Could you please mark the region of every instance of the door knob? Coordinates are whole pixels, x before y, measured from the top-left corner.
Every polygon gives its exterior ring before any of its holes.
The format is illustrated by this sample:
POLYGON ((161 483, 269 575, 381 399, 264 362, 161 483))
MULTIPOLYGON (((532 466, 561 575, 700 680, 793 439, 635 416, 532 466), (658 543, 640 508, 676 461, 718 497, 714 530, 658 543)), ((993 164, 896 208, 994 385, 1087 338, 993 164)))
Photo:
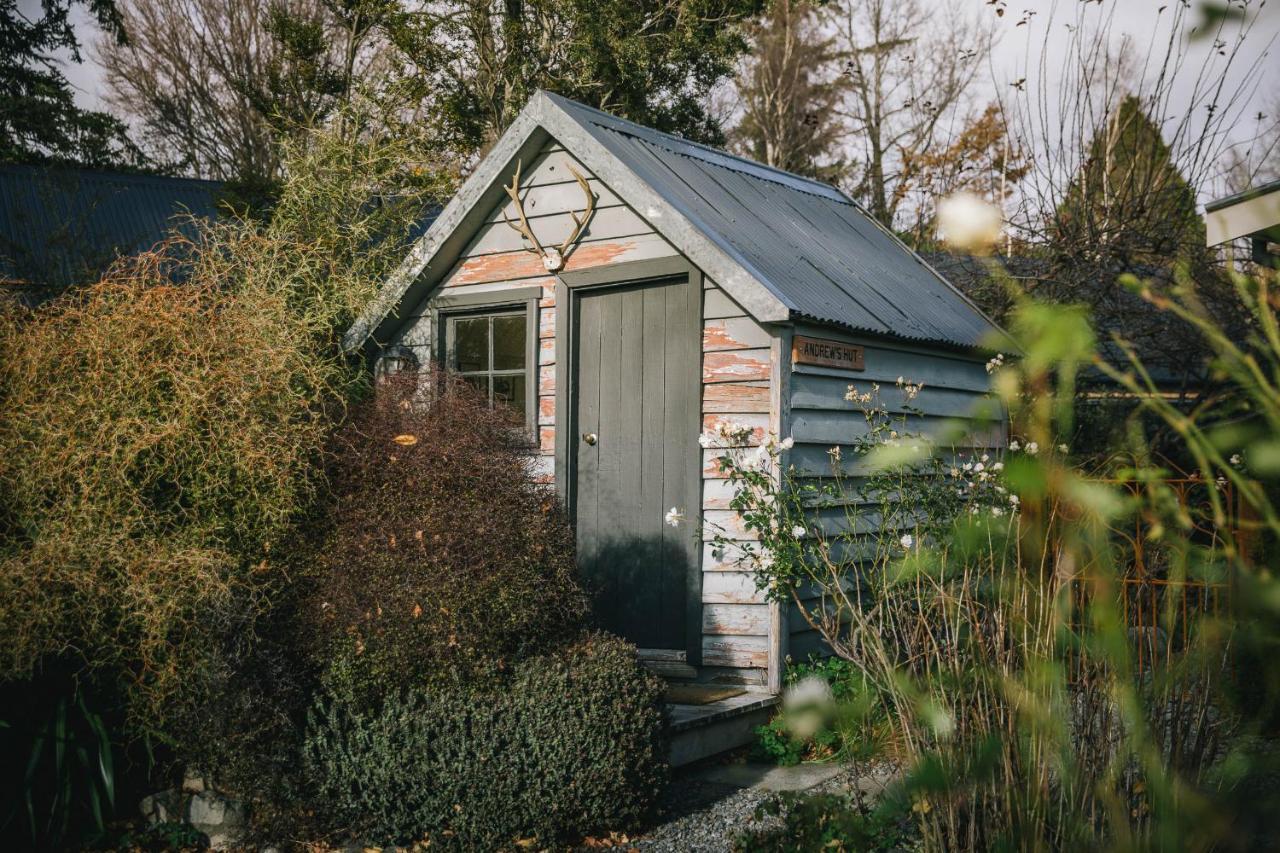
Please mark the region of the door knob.
POLYGON ((598 436, 594 433, 584 433, 582 436, 583 441, 588 445, 593 446, 597 444, 598 436))

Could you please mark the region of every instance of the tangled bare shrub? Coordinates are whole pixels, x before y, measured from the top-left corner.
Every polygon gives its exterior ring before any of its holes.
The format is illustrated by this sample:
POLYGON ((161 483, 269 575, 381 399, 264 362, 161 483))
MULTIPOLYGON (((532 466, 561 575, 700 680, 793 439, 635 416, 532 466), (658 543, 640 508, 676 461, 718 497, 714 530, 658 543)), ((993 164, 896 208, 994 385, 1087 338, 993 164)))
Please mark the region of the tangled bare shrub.
POLYGON ((28 313, 5 305, 0 322, 0 627, 8 641, 0 655, 0 680, 30 675, 47 655, 60 655, 132 685, 134 720, 174 735, 175 710, 161 705, 226 675, 231 663, 214 657, 244 658, 267 613, 297 581, 281 544, 292 524, 312 506, 331 425, 363 383, 337 346, 340 335, 402 257, 417 221, 448 184, 447 170, 424 168, 419 138, 373 138, 361 133, 363 104, 356 103, 329 130, 311 131, 290 144, 286 182, 268 223, 234 220, 192 225, 193 239, 175 238, 110 270, 101 282, 28 313))
POLYGON ((334 363, 314 358, 301 339, 307 333, 281 295, 248 284, 231 290, 202 279, 172 287, 162 252, 117 267, 100 283, 23 316, 10 311, 0 332, 0 481, 5 507, 0 536, 0 629, 6 637, 0 667, 6 677, 27 676, 44 656, 71 653, 91 668, 112 667, 127 671, 139 696, 159 701, 196 668, 218 630, 248 618, 280 575, 272 548, 311 496, 327 430, 324 407, 343 371, 334 363))
POLYGON ((555 646, 582 628, 587 604, 577 581, 573 534, 554 494, 531 477, 532 448, 521 423, 459 379, 431 371, 419 378, 403 375, 389 379, 338 436, 333 456, 331 533, 318 552, 317 598, 310 606, 310 618, 318 621, 324 661, 334 649, 357 657, 380 684, 422 685, 440 677, 505 667, 518 658, 555 646))

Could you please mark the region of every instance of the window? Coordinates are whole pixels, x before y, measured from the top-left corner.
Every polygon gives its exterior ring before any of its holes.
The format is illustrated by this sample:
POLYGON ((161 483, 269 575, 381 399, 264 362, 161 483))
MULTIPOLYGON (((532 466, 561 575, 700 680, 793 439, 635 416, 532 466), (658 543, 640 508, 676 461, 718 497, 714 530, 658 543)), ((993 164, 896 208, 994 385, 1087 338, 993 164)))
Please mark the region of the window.
POLYGON ((511 406, 530 423, 532 412, 532 392, 528 313, 524 308, 491 313, 450 316, 445 317, 445 353, 448 367, 484 392, 492 402, 511 406))

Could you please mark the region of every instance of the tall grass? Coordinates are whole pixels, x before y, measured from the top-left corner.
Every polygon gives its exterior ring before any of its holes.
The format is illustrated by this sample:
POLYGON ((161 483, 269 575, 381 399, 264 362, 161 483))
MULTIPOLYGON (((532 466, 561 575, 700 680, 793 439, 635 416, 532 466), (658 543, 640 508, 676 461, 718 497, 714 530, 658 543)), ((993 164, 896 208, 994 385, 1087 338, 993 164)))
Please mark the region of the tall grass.
MULTIPOLYGON (((909 807, 929 849, 1197 849, 1250 845, 1259 811, 1239 793, 1265 763, 1272 688, 1241 692, 1239 679, 1270 678, 1269 665, 1242 650, 1275 641, 1277 586, 1263 567, 1243 563, 1229 495, 1240 494, 1258 520, 1242 523, 1255 537, 1274 527, 1266 489, 1245 473, 1265 468, 1277 435, 1275 383, 1280 352, 1266 281, 1239 285, 1257 320, 1258 336, 1241 347, 1209 329, 1233 417, 1208 409, 1187 415, 1157 396, 1136 358, 1128 370, 1106 368, 1146 406, 1180 428, 1200 466, 1195 502, 1145 455, 1137 434, 1123 461, 1096 475, 1074 467, 1059 437, 1070 434, 1076 374, 1102 360, 1084 314, 1023 300, 1010 330, 1025 345, 1020 357, 992 360, 996 398, 1010 413, 1013 441, 1008 448, 966 455, 950 449, 960 432, 936 442, 911 434, 875 398, 850 392, 868 419, 867 438, 850 441, 867 475, 850 478, 841 464, 818 486, 785 468, 784 444, 768 444, 764 452, 727 451, 721 460, 735 486, 735 507, 760 540, 742 553, 771 596, 792 602, 835 653, 860 669, 891 722, 894 751, 907 773, 894 795, 909 807), (815 507, 846 506, 845 532, 826 532, 813 521, 815 507), (1251 593, 1248 613, 1226 591, 1251 593)), ((906 411, 920 389, 900 382, 906 411)))

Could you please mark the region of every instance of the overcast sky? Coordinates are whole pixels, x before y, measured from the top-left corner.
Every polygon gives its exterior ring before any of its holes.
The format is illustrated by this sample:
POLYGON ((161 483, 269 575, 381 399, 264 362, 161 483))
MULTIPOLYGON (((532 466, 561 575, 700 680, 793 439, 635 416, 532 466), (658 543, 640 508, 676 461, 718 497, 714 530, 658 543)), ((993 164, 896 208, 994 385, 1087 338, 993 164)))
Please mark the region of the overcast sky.
MULTIPOLYGON (((1110 29, 1114 42, 1124 35, 1131 39, 1129 53, 1137 58, 1162 49, 1172 30, 1173 11, 1180 0, 1002 0, 956 0, 972 7, 973 14, 996 20, 1000 41, 982 81, 986 94, 1007 93, 1010 82, 1028 77, 1034 85, 1041 54, 1048 43, 1050 52, 1063 51, 1063 56, 1047 56, 1050 76, 1059 72, 1066 63, 1067 26, 1083 22, 1085 31, 1110 29), (1003 16, 995 17, 997 5, 1005 8, 1003 16)), ((1227 77, 1228 90, 1242 85, 1253 67, 1253 79, 1232 130, 1236 139, 1245 139, 1255 133, 1257 113, 1269 113, 1280 103, 1280 57, 1276 53, 1280 22, 1280 0, 1274 0, 1261 11, 1250 36, 1227 77)), ((84 64, 65 63, 65 73, 77 92, 77 99, 83 106, 102 108, 101 70, 94 62, 91 44, 97 36, 96 26, 84 16, 83 7, 75 7, 77 30, 86 46, 84 64)), ((1184 71, 1174 82, 1175 101, 1189 102, 1194 88, 1194 73, 1207 61, 1221 63, 1211 39, 1189 39, 1184 71)), ((38 14, 39 0, 19 0, 19 8, 30 17, 38 14)), ((1198 17, 1199 12, 1190 12, 1189 20, 1198 17)), ((1274 121, 1276 117, 1269 115, 1263 121, 1274 121)), ((1249 0, 1255 8, 1259 0, 1249 0)))

